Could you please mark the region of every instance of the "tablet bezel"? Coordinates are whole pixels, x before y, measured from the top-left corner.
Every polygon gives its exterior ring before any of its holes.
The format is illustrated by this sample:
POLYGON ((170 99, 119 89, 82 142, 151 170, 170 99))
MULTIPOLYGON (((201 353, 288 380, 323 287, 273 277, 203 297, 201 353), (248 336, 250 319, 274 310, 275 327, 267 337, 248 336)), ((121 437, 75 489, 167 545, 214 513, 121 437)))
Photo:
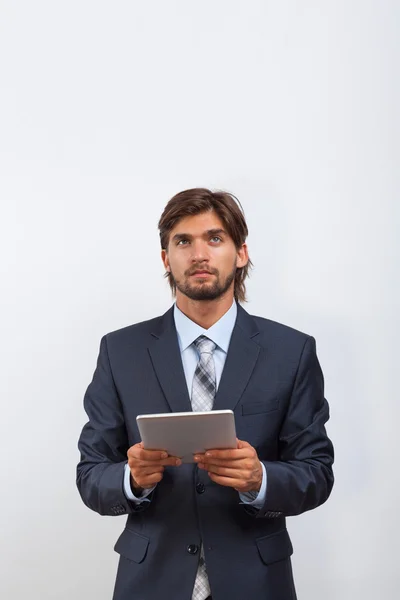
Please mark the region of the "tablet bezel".
POLYGON ((145 414, 138 415, 136 419, 143 444, 145 449, 160 450, 166 450, 169 455, 181 458, 183 463, 194 463, 193 455, 197 453, 203 453, 208 450, 217 449, 229 449, 237 447, 237 441, 234 414, 232 410, 221 410, 198 412, 180 412, 145 414))

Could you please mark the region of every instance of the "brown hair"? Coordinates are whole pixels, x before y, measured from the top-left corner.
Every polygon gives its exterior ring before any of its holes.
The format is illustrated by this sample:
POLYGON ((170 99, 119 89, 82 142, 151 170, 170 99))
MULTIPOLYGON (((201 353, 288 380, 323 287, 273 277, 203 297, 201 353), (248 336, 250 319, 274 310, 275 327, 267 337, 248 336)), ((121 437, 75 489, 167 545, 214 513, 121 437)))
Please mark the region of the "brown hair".
MULTIPOLYGON (((238 199, 233 195, 224 191, 214 191, 204 188, 195 188, 181 191, 169 200, 162 214, 158 224, 162 249, 167 251, 170 233, 174 227, 182 218, 210 211, 215 211, 232 239, 237 249, 241 247, 248 235, 248 230, 243 210, 238 199)), ((253 263, 249 260, 246 265, 236 270, 234 286, 234 297, 239 302, 246 302, 246 295, 245 280, 253 263)), ((166 272, 164 277, 168 278, 173 295, 175 295, 176 287, 170 273, 166 272)))

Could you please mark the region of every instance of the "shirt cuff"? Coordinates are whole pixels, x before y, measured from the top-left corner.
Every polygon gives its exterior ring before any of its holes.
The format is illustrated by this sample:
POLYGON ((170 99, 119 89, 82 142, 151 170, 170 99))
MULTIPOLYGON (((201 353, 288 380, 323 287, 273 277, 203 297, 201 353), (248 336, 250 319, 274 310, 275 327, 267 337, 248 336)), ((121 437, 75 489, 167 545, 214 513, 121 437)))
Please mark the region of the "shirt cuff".
POLYGON ((260 509, 263 505, 265 501, 267 488, 267 474, 265 466, 262 462, 261 464, 263 473, 261 486, 259 492, 255 492, 255 491, 239 493, 241 503, 249 505, 255 508, 260 509))
POLYGON ((128 499, 138 504, 145 502, 150 502, 150 500, 146 497, 154 490, 156 486, 149 488, 144 488, 140 497, 135 496, 132 491, 130 481, 130 469, 127 463, 125 465, 123 486, 125 495, 128 499))

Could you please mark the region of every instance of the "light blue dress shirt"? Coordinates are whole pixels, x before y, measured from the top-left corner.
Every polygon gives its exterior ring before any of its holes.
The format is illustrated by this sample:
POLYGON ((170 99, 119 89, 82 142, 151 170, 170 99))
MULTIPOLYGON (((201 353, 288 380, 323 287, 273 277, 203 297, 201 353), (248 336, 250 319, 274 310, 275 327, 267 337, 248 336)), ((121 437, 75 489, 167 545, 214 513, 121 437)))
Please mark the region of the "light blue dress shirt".
MULTIPOLYGON (((195 371, 199 358, 199 354, 193 342, 201 335, 205 335, 217 345, 213 354, 215 366, 217 390, 220 381, 237 315, 237 303, 233 302, 232 307, 213 325, 208 329, 203 328, 184 315, 175 304, 174 309, 174 317, 178 340, 189 396, 192 396, 192 383, 195 371)), ((263 475, 261 489, 254 500, 254 493, 239 493, 240 501, 259 509, 263 504, 266 496, 267 476, 265 467, 262 463, 263 475)), ((140 497, 136 497, 132 492, 130 482, 130 469, 126 463, 124 478, 124 489, 126 497, 135 502, 149 501, 147 497, 155 487, 145 489, 140 497)))

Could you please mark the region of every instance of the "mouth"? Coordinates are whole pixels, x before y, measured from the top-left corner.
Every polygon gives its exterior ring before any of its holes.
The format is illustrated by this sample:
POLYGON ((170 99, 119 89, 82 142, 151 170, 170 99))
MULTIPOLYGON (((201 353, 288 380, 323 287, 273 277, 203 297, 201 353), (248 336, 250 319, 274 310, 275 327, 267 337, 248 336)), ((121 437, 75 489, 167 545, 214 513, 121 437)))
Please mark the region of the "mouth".
POLYGON ((211 274, 210 272, 202 270, 198 270, 191 274, 192 277, 198 278, 202 278, 210 276, 211 274))

